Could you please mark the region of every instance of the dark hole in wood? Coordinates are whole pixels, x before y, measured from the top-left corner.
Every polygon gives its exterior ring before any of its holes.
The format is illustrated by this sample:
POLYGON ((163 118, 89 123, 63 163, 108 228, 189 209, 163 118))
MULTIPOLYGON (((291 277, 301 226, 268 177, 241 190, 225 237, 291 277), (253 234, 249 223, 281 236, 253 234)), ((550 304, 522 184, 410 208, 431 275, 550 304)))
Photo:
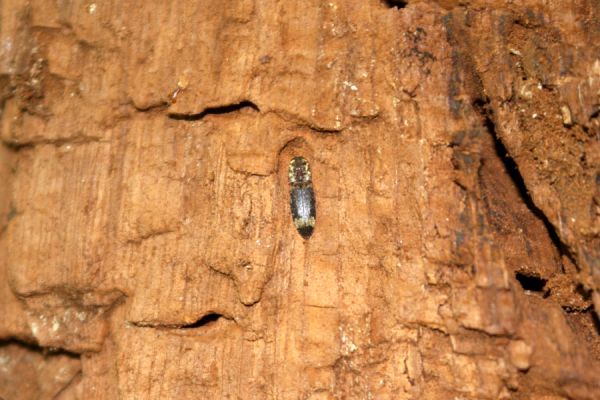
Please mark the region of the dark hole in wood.
POLYGON ((208 115, 217 115, 229 113, 238 111, 245 108, 249 108, 257 112, 261 111, 253 102, 249 101, 242 101, 242 102, 219 107, 207 108, 201 112, 196 114, 170 114, 169 118, 176 120, 194 121, 199 120, 208 115))
POLYGON ((397 0, 383 0, 383 3, 387 6, 393 8, 401 9, 405 7, 408 3, 407 1, 397 0))
POLYGON ((523 274, 523 273, 518 272, 514 275, 524 290, 535 292, 542 292, 546 284, 547 280, 542 278, 537 277, 523 274))
POLYGON ((184 329, 187 329, 204 327, 213 323, 214 323, 224 316, 223 315, 216 313, 210 313, 206 315, 205 315, 195 322, 190 324, 184 325, 180 328, 184 329))
POLYGON ((586 290, 582 283, 578 283, 575 289, 575 292, 579 294, 582 298, 582 299, 586 301, 590 301, 592 298, 592 290, 586 290))
POLYGON ((598 316, 598 315, 593 308, 590 309, 592 322, 596 332, 600 337, 600 319, 598 316))

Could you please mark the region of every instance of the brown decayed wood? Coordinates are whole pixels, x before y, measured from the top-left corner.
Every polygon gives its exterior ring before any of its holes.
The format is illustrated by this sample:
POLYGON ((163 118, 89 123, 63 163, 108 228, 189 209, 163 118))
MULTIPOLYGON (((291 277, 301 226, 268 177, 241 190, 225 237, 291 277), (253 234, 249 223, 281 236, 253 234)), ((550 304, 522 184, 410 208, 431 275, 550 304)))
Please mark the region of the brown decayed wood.
POLYGON ((600 308, 600 60, 598 56, 600 9, 596 2, 476 1, 242 1, 59 2, 3 1, 0 46, 1 124, 0 179, 0 313, 0 398, 112 399, 116 398, 351 399, 591 399, 600 397, 600 326, 596 313, 600 308), (290 221, 287 165, 297 155, 310 161, 318 212, 314 234, 304 242, 290 221))

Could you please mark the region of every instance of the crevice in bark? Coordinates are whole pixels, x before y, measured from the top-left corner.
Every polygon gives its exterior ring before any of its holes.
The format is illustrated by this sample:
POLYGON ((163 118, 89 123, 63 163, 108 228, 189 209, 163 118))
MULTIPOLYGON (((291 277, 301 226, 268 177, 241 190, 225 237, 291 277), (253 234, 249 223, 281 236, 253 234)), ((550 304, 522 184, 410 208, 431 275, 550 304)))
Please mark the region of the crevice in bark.
POLYGON ((139 322, 129 321, 129 324, 136 327, 142 328, 165 329, 172 330, 205 329, 211 327, 219 322, 224 320, 232 322, 236 322, 233 317, 215 312, 208 312, 200 317, 199 319, 194 322, 187 324, 170 323, 150 322, 139 322))
POLYGON ((399 0, 382 0, 383 4, 384 4, 388 7, 392 8, 401 9, 407 6, 408 4, 408 2, 407 1, 399 0))
POLYGON ((132 101, 132 105, 137 111, 142 112, 160 111, 165 110, 169 107, 169 103, 165 101, 160 101, 160 102, 148 105, 144 107, 142 107, 135 105, 132 101))
POLYGON ((221 314, 215 313, 208 313, 193 323, 181 326, 181 329, 189 329, 200 328, 208 326, 215 323, 220 319, 225 317, 221 314))
POLYGON ((15 345, 26 349, 32 352, 41 353, 45 357, 49 356, 64 355, 76 359, 80 359, 80 354, 60 348, 50 347, 44 347, 32 342, 25 341, 17 338, 8 338, 0 340, 0 348, 6 346, 15 345))
POLYGON ((593 325, 595 329, 596 333, 596 334, 600 336, 600 318, 593 308, 588 312, 590 312, 593 325))
POLYGON ((8 151, 15 152, 15 153, 19 151, 24 148, 31 147, 33 147, 33 144, 29 142, 27 143, 23 143, 10 141, 2 138, 1 143, 8 151))
POLYGON ((476 109, 479 109, 484 118, 484 125, 493 138, 496 153, 504 165, 507 172, 518 191, 520 197, 523 202, 535 217, 539 219, 544 225, 553 244, 558 251, 560 255, 565 255, 572 261, 574 265, 578 265, 566 245, 561 240, 554 227, 543 212, 535 204, 530 196, 524 180, 519 171, 518 166, 498 136, 496 132, 494 123, 486 111, 487 103, 480 100, 474 104, 476 109))
POLYGON ((235 104, 231 104, 217 107, 210 107, 205 109, 201 112, 196 114, 182 114, 172 113, 167 116, 172 119, 176 120, 193 121, 201 120, 203 118, 207 115, 217 115, 230 113, 238 111, 244 109, 250 109, 256 112, 261 112, 257 105, 250 101, 245 100, 235 104))

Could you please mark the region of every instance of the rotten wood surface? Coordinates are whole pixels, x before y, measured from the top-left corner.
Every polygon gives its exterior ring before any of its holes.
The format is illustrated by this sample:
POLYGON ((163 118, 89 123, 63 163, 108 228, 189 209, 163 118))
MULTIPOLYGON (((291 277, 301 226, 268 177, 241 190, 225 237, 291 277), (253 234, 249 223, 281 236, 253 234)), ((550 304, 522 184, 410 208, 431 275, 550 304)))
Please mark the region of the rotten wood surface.
POLYGON ((594 0, 555 2, 520 0, 505 3, 486 1, 238 1, 62 2, 5 0, 0 7, 0 96, 2 100, 0 168, 0 398, 9 399, 197 399, 592 399, 600 397, 600 54, 600 3, 594 0), (314 234, 304 241, 291 222, 287 165, 295 155, 309 160, 318 212, 314 234))

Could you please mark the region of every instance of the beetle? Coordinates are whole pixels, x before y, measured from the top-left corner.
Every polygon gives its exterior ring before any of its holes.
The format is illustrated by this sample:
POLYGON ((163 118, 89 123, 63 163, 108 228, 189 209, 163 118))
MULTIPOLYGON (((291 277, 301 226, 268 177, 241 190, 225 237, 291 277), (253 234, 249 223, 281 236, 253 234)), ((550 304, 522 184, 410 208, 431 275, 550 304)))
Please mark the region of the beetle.
POLYGON ((290 160, 288 171, 288 178, 290 186, 290 203, 293 222, 298 232, 304 239, 308 239, 312 234, 314 230, 316 218, 315 196, 313 191, 312 178, 309 163, 304 157, 298 156, 290 160))

